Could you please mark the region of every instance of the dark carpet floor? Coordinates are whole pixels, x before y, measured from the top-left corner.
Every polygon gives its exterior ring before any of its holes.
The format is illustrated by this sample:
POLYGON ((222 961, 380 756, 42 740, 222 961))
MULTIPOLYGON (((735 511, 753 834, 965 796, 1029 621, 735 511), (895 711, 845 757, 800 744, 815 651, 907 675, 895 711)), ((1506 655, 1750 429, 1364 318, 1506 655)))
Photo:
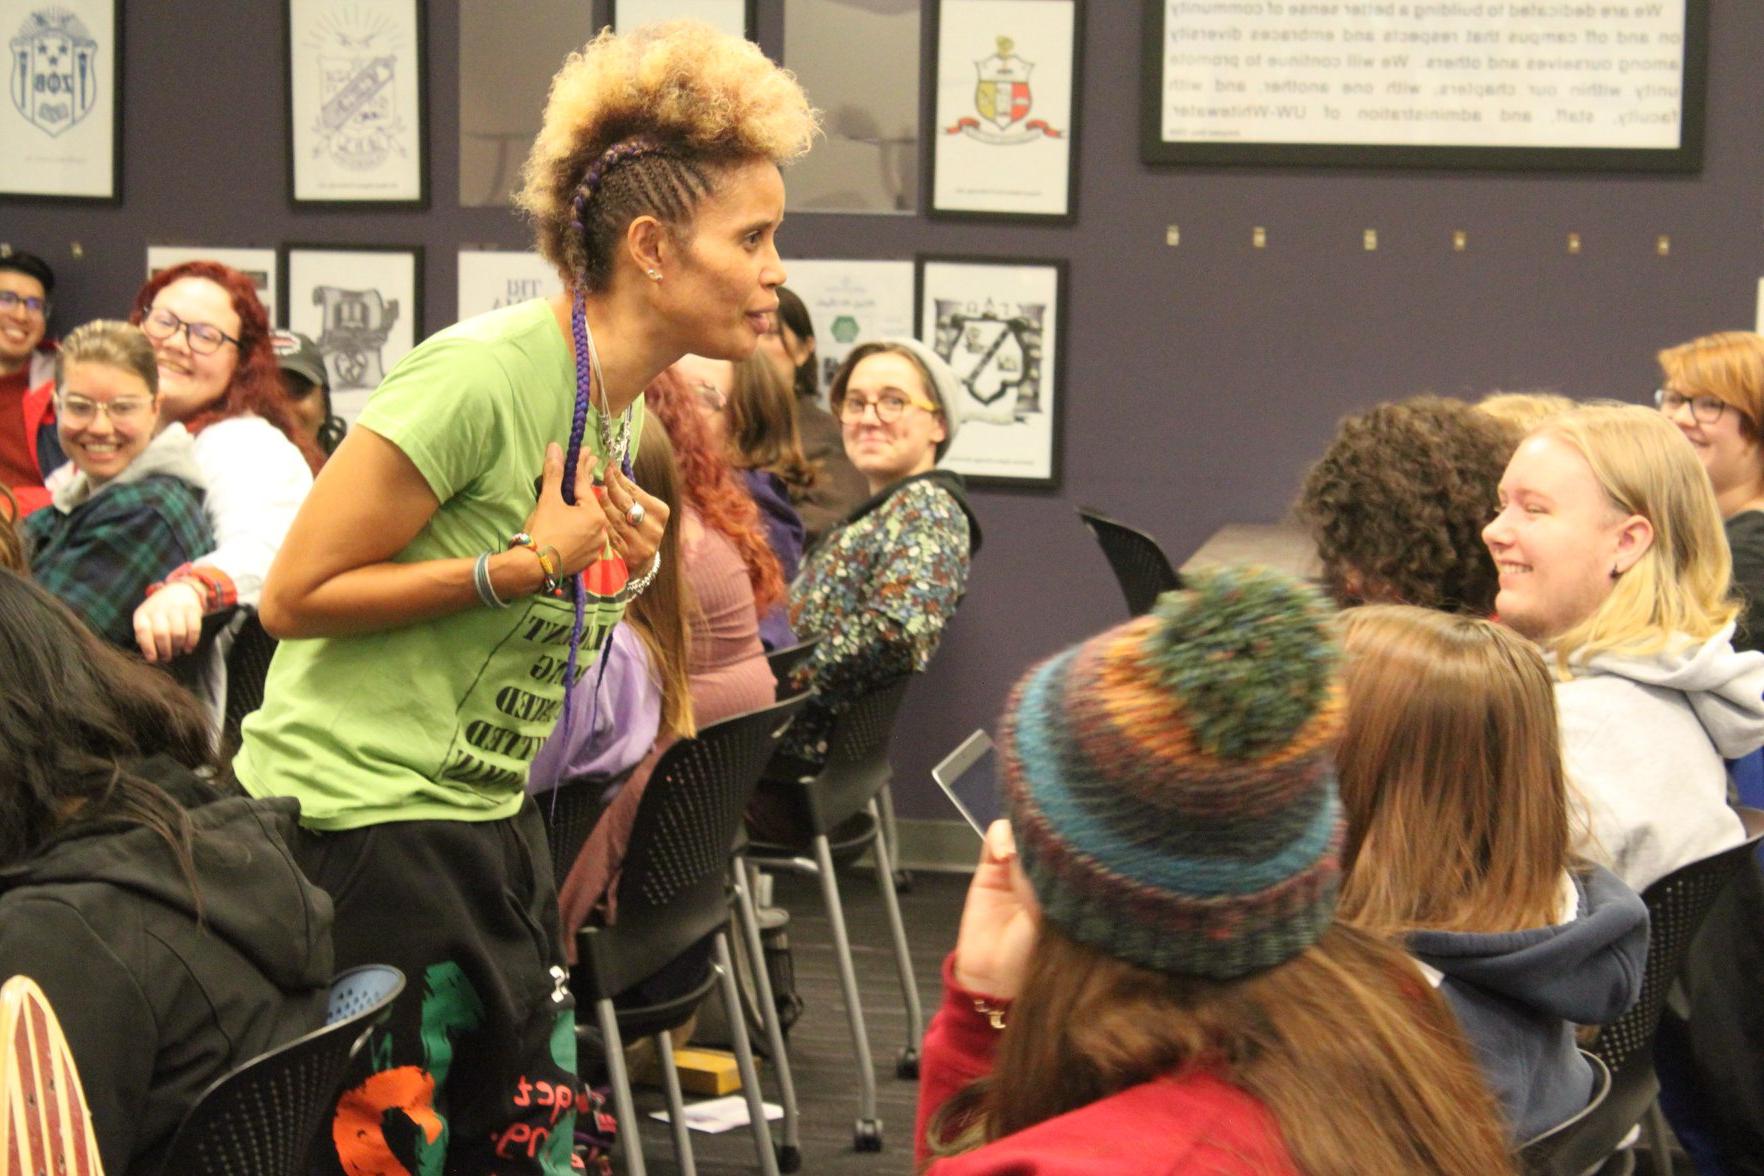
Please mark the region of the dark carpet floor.
MULTIPOLYGON (((874 872, 863 866, 842 870, 839 880, 874 1062, 885 1145, 880 1153, 857 1153, 851 1144, 858 1097, 851 1042, 840 995, 829 928, 814 878, 777 875, 774 902, 791 912, 790 936, 798 990, 807 1003, 789 1038, 789 1051, 801 1117, 802 1172, 811 1176, 896 1176, 911 1172, 917 1084, 895 1077, 896 1056, 905 1043, 907 1024, 874 872)), ((901 900, 925 1017, 929 1020, 941 996, 940 966, 953 942, 968 878, 964 875, 916 873, 901 900)), ((751 1138, 744 1128, 718 1135, 692 1134, 697 1170, 703 1176, 727 1176, 758 1171, 751 1138)), ((643 1153, 650 1174, 678 1174, 669 1127, 647 1115, 665 1104, 659 1090, 638 1089, 638 1107, 644 1118, 643 1153)), ((768 1101, 778 1101, 770 1070, 762 1064, 762 1081, 768 1101)))

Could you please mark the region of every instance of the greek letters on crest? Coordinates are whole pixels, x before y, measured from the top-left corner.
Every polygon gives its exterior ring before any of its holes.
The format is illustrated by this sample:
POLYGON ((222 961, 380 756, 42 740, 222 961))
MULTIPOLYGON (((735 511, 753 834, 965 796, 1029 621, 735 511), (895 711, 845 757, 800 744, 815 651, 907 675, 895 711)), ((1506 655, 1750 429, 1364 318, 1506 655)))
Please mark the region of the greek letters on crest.
POLYGON ((12 62, 10 88, 13 104, 31 125, 53 138, 80 122, 92 110, 98 91, 97 68, 98 45, 81 20, 67 9, 53 5, 31 12, 9 43, 12 62))

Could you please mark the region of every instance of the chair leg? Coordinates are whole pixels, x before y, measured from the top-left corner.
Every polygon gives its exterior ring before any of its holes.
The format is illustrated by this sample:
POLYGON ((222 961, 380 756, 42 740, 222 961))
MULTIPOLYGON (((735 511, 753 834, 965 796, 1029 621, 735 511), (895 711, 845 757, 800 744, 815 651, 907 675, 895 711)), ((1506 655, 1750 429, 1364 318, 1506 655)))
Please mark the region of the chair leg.
POLYGON ((760 1085, 737 989, 727 937, 721 930, 715 936, 715 960, 746 1102, 749 1110, 751 1129, 761 1171, 766 1176, 780 1176, 763 1104, 763 1092, 760 1085))
MULTIPOLYGON (((860 1085, 860 1112, 854 1128, 854 1145, 858 1151, 880 1151, 882 1143, 881 1124, 877 1114, 877 1094, 872 1059, 860 1001, 856 976, 828 841, 825 835, 816 835, 813 843, 822 895, 833 937, 842 995, 846 1005, 860 1085)), ((882 886, 888 887, 885 874, 882 886)))
POLYGON ((737 858, 732 872, 737 903, 737 917, 750 960, 768 1048, 777 1073, 783 1110, 782 1127, 783 1140, 779 1153, 780 1172, 795 1172, 800 1165, 800 1146, 798 1112, 792 1074, 774 995, 765 961, 751 889, 748 883, 748 868, 744 858, 737 858))
MULTIPOLYGON (((908 1021, 906 1043, 897 1059, 896 1072, 901 1079, 916 1079, 918 1075, 918 1050, 923 1034, 922 1011, 897 896, 892 881, 894 865, 889 846, 879 836, 872 849, 877 858, 879 886, 890 930, 900 988, 905 1002, 908 1021)), ((871 800, 870 815, 881 826, 877 801, 871 800)))
POLYGON ((619 1124, 620 1146, 623 1151, 627 1176, 646 1176, 640 1136, 640 1123, 635 1110, 629 1078, 624 1059, 622 1041, 618 1028, 613 1005, 610 999, 601 999, 594 1004, 605 1050, 616 1115, 619 1124))
POLYGON ((885 782, 877 794, 881 805, 881 815, 877 823, 878 835, 886 838, 888 854, 892 862, 892 882, 897 892, 910 892, 912 888, 912 878, 910 873, 901 867, 897 824, 890 785, 885 782))
POLYGON ((1650 1104, 1645 1120, 1650 1150, 1651 1170, 1654 1176, 1673 1176, 1675 1169, 1670 1148, 1670 1134, 1658 1098, 1650 1104))
POLYGON ((688 1127, 685 1120, 685 1107, 672 1045, 671 1033, 664 1031, 653 1036, 658 1056, 658 1067, 662 1076, 677 1162, 682 1176, 696 1176, 695 1161, 688 1127))

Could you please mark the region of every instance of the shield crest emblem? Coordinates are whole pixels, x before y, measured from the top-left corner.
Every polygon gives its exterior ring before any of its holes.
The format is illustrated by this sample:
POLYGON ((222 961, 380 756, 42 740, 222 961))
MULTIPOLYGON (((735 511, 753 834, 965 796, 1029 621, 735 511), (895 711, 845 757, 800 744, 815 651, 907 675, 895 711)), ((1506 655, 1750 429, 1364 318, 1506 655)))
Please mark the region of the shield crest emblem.
POLYGON ((1004 130, 1025 118, 1032 107, 1030 77, 1034 65, 1014 53, 1014 42, 1008 37, 998 37, 996 54, 975 63, 978 76, 975 94, 975 107, 981 118, 1004 130))
POLYGON ((97 94, 97 44, 74 14, 51 9, 33 14, 10 44, 12 63, 10 89, 14 106, 29 123, 54 138, 81 121, 92 110, 97 94))

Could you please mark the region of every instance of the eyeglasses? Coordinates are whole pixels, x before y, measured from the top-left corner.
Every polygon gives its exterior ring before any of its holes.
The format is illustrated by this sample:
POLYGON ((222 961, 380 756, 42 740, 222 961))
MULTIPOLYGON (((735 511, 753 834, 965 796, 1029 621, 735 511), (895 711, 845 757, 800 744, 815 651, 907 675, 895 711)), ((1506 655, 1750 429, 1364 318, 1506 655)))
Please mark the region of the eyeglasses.
POLYGON ((0 291, 0 310, 16 313, 21 310, 28 316, 37 317, 45 316, 49 305, 46 299, 33 296, 22 296, 12 291, 0 291))
POLYGON ((58 413, 70 424, 80 425, 91 423, 101 411, 114 424, 121 426, 137 424, 144 420, 152 407, 152 399, 136 397, 126 397, 108 402, 100 402, 74 394, 57 397, 58 413))
POLYGON ((705 381, 696 381, 689 384, 689 388, 704 407, 712 411, 721 411, 727 406, 728 396, 724 391, 715 385, 705 381))
POLYGON ((891 393, 887 393, 873 400, 852 396, 843 397, 839 406, 841 420, 854 423, 861 421, 869 409, 874 408, 877 418, 881 423, 890 424, 898 422, 909 406, 933 413, 940 411, 937 406, 928 402, 891 393))
POLYGON ((181 330, 185 332, 190 350, 197 354, 205 355, 217 352, 224 342, 239 347, 240 341, 210 324, 186 322, 168 310, 154 309, 145 317, 140 328, 155 343, 165 343, 181 330))
POLYGON ((1727 405, 1719 398, 1710 395, 1688 396, 1671 389, 1657 389, 1654 394, 1655 405, 1667 416, 1675 415, 1680 408, 1688 404, 1694 421, 1699 424, 1707 425, 1716 423, 1721 417, 1727 405))

